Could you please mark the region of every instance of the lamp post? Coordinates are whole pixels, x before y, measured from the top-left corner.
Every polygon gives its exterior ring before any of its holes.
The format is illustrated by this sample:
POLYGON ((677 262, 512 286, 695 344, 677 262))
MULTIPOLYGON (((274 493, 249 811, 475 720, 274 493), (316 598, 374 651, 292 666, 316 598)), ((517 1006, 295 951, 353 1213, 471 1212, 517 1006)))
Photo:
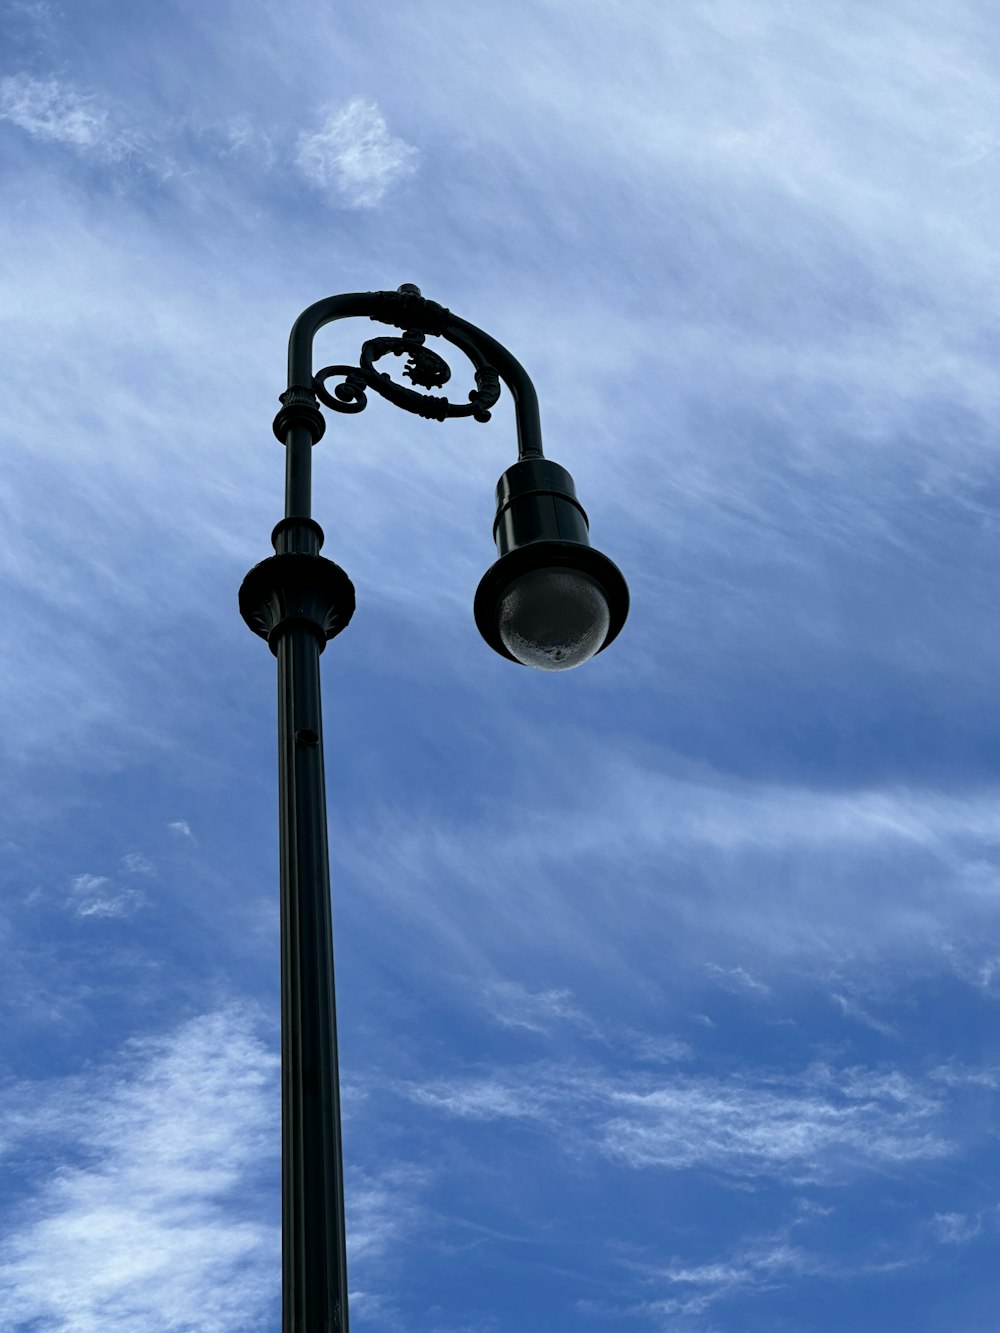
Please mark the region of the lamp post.
POLYGON ((486 422, 505 382, 515 401, 519 460, 499 478, 494 533, 499 557, 483 578, 475 597, 475 621, 488 645, 513 661, 554 671, 576 666, 607 646, 620 631, 628 611, 628 589, 616 565, 589 545, 588 523, 568 471, 543 457, 536 391, 520 363, 493 338, 405 284, 396 291, 332 296, 305 309, 290 331, 288 385, 273 430, 286 449, 285 515, 271 533, 275 554, 250 569, 239 591, 240 612, 249 627, 267 641, 277 660, 280 848, 283 1333, 348 1333, 348 1303, 340 1110, 319 662, 325 643, 346 627, 355 609, 355 590, 345 571, 319 554, 324 537, 311 515, 311 450, 326 428, 316 400, 340 414, 363 411, 368 389, 409 411, 434 420, 465 416, 486 422), (366 316, 402 333, 365 340, 357 366, 333 365, 312 373, 314 334, 327 323, 350 316, 366 316), (452 375, 448 364, 425 343, 428 336, 443 338, 463 351, 473 364, 476 387, 461 404, 417 390, 441 388, 452 375), (389 354, 408 358, 403 373, 415 388, 397 384, 374 364, 389 354), (338 379, 331 395, 326 381, 338 379))

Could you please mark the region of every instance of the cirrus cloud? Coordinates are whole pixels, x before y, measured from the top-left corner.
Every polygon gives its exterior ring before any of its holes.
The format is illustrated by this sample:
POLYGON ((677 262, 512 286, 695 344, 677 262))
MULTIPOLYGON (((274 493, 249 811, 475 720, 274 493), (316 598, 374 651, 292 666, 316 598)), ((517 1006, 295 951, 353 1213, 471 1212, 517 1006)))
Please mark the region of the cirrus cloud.
POLYGON ((390 133, 385 119, 377 105, 355 97, 339 110, 330 112, 319 130, 299 135, 296 162, 306 179, 328 193, 333 200, 347 207, 368 208, 376 206, 393 185, 416 171, 419 154, 416 148, 390 133))
POLYGON ((108 160, 118 160, 133 147, 130 137, 115 125, 109 110, 96 95, 86 93, 54 77, 41 78, 22 72, 0 79, 0 118, 17 126, 35 139, 66 145, 80 152, 108 160))

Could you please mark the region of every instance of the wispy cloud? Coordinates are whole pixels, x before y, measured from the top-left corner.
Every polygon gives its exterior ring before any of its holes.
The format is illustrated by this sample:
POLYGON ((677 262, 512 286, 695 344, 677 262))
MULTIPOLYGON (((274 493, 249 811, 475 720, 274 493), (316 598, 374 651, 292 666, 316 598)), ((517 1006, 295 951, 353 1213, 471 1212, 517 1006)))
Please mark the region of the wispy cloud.
POLYGON ((568 988, 535 991, 520 983, 508 980, 496 980, 483 987, 481 994, 484 1008, 501 1027, 536 1034, 556 1044, 570 1033, 599 1048, 627 1052, 636 1062, 647 1065, 663 1065, 691 1059, 694 1053, 689 1044, 671 1033, 662 1031, 648 1032, 603 1016, 601 1021, 596 1020, 582 1008, 568 988))
POLYGON ((351 1261, 363 1265, 381 1259, 399 1238, 413 1230, 420 1212, 416 1199, 427 1180, 427 1173, 413 1166, 398 1165, 381 1170, 378 1174, 353 1173, 348 1191, 349 1233, 348 1243, 351 1261))
POLYGON ((947 1064, 939 1066, 932 1071, 930 1076, 934 1081, 951 1088, 974 1087, 990 1090, 1000 1088, 1000 1068, 986 1064, 972 1067, 953 1061, 947 1064))
POLYGON ((956 1245, 965 1244, 979 1236, 982 1231, 982 1219, 980 1215, 968 1215, 958 1212, 936 1213, 931 1221, 931 1228, 938 1240, 945 1244, 956 1245))
POLYGON ((720 1255, 687 1259, 675 1256, 664 1262, 641 1262, 626 1258, 623 1265, 637 1274, 644 1286, 666 1292, 614 1309, 590 1302, 590 1313, 609 1319, 628 1319, 652 1324, 660 1328, 702 1332, 707 1328, 698 1318, 720 1303, 792 1284, 803 1278, 846 1279, 910 1267, 917 1259, 913 1249, 888 1256, 819 1253, 801 1241, 798 1229, 832 1212, 801 1199, 790 1222, 768 1233, 748 1236, 720 1255))
POLYGON ((14 40, 36 49, 46 47, 57 34, 59 15, 55 5, 46 0, 9 0, 5 7, 5 17, 14 40))
POLYGON ((838 1069, 820 1063, 797 1075, 760 1074, 726 1078, 679 1071, 657 1079, 539 1066, 475 1078, 453 1079, 408 1087, 404 1093, 423 1106, 469 1121, 520 1119, 548 1128, 581 1151, 596 1153, 635 1170, 703 1168, 737 1180, 772 1178, 792 1183, 840 1181, 867 1170, 943 1158, 957 1150, 944 1128, 946 1108, 938 1089, 924 1086, 902 1074, 858 1067, 838 1069))
POLYGON ((405 1329, 412 1321, 403 1312, 407 1303, 399 1297, 398 1274, 413 1248, 441 1225, 423 1201, 432 1179, 429 1169, 406 1162, 386 1163, 384 1159, 366 1168, 349 1165, 345 1184, 350 1303, 353 1316, 376 1328, 405 1329))
POLYGON ((678 1038, 668 1035, 654 1035, 632 1032, 629 1036, 628 1045, 638 1061, 651 1064, 670 1064, 691 1059, 694 1053, 690 1045, 678 1038))
MULTIPOLYGON (((590 771, 591 757, 579 756, 564 784, 550 775, 542 792, 526 774, 519 804, 498 802, 487 819, 462 824, 401 809, 391 811, 392 839, 368 825, 348 853, 358 877, 400 921, 414 919, 456 957, 477 952, 480 968, 510 969, 508 950, 548 949, 626 967, 655 946, 680 954, 679 966, 697 965, 721 987, 765 1000, 773 973, 796 958, 839 968, 877 954, 936 960, 937 965, 986 987, 993 976, 992 963, 979 964, 996 921, 997 898, 966 874, 971 862, 995 864, 1000 843, 997 796, 990 787, 960 795, 908 788, 820 789, 803 785, 731 780, 722 774, 684 773, 670 754, 661 754, 662 764, 637 763, 607 740, 599 750, 600 777, 590 771), (494 882, 498 891, 470 897, 461 886, 494 882), (491 866, 482 865, 482 846, 503 848, 491 866), (616 894, 606 894, 607 874, 615 874, 616 894), (529 804, 545 817, 523 818, 529 804)), ((848 971, 839 972, 838 993, 850 1000, 855 983, 848 971)))
POLYGON ((738 1177, 781 1177, 797 1181, 829 1181, 882 1165, 937 1159, 955 1150, 941 1126, 941 1102, 904 1076, 863 1069, 836 1070, 820 1064, 793 1078, 719 1080, 712 1078, 675 1079, 649 1091, 612 1090, 607 1100, 613 1115, 602 1125, 600 1143, 605 1152, 635 1168, 658 1167, 673 1169, 702 1166, 738 1177))
POLYGON ((674 1260, 662 1268, 657 1276, 659 1282, 684 1290, 686 1294, 642 1304, 635 1313, 694 1314, 703 1312, 710 1304, 748 1288, 778 1285, 795 1277, 815 1274, 824 1268, 822 1260, 791 1243, 787 1234, 753 1240, 724 1259, 695 1264, 674 1260))
POLYGON ((571 992, 565 988, 533 992, 519 983, 508 981, 498 981, 483 989, 483 1003, 487 1010, 501 1026, 528 1030, 540 1033, 547 1032, 553 1024, 564 1022, 577 1023, 589 1026, 589 1021, 573 1002, 571 992))
POLYGON ((831 999, 841 1011, 845 1017, 850 1018, 884 1036, 891 1037, 898 1037, 898 1031, 894 1025, 871 1014, 853 997, 839 992, 831 993, 831 999))
POLYGON ((133 1042, 118 1063, 94 1073, 51 1084, 17 1086, 4 1093, 5 1117, 22 1159, 47 1163, 19 1207, 18 1220, 0 1246, 0 1301, 13 1325, 73 1329, 75 1333, 131 1333, 138 1328, 235 1333, 266 1328, 279 1285, 277 1220, 261 1216, 256 1190, 265 1172, 273 1175, 278 1138, 276 1061, 245 1014, 232 1007, 191 1021, 165 1038, 133 1042))
POLYGON ((136 875, 151 876, 156 873, 153 863, 144 855, 140 853, 128 853, 122 857, 119 863, 121 870, 125 873, 136 875))
POLYGON ((119 160, 135 147, 133 138, 115 123, 110 108, 95 94, 86 93, 54 77, 39 78, 24 72, 0 79, 0 119, 9 121, 36 139, 65 145, 83 153, 107 160, 119 160))
POLYGON ((770 994, 770 986, 756 978, 742 966, 725 967, 711 962, 705 969, 726 989, 738 992, 754 994, 762 997, 770 994))
POLYGON ((554 1108, 552 1090, 539 1087, 526 1077, 523 1081, 489 1077, 477 1079, 443 1080, 425 1085, 411 1085, 405 1092, 416 1103, 465 1119, 488 1121, 507 1119, 544 1121, 550 1119, 554 1108))
POLYGON ((135 889, 116 886, 108 877, 85 873, 74 876, 70 884, 70 895, 66 902, 71 911, 80 917, 104 918, 125 916, 141 907, 145 900, 143 894, 135 889))
POLYGON ((337 202, 348 207, 367 208, 376 206, 392 186, 416 171, 419 155, 416 148, 391 134, 384 117, 376 104, 355 97, 339 110, 329 113, 319 130, 300 134, 296 161, 306 179, 327 192, 337 202))

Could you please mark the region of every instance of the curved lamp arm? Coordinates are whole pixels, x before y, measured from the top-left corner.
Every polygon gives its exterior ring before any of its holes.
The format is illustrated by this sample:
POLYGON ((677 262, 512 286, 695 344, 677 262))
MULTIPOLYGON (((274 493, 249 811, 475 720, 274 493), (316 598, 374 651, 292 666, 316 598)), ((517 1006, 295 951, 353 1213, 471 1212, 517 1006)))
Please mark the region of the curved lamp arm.
POLYGON ((488 334, 437 303, 423 298, 417 287, 407 283, 395 292, 348 293, 327 298, 308 307, 297 319, 289 336, 288 389, 280 396, 283 405, 274 422, 275 435, 287 446, 286 517, 311 517, 311 447, 325 431, 325 422, 316 404, 317 398, 334 411, 354 414, 367 406, 366 390, 373 390, 404 409, 435 420, 468 415, 485 422, 499 395, 499 380, 508 386, 515 404, 519 460, 543 458, 537 393, 525 369, 509 351, 488 334), (329 322, 358 315, 403 330, 402 336, 379 337, 365 341, 358 366, 333 365, 314 374, 312 361, 314 334, 329 322), (445 360, 424 344, 427 335, 442 337, 464 351, 475 368, 476 388, 465 405, 400 385, 375 368, 375 361, 390 353, 409 357, 403 374, 420 388, 431 389, 445 384, 452 374, 445 360), (335 375, 342 379, 331 394, 326 390, 326 380, 335 375))

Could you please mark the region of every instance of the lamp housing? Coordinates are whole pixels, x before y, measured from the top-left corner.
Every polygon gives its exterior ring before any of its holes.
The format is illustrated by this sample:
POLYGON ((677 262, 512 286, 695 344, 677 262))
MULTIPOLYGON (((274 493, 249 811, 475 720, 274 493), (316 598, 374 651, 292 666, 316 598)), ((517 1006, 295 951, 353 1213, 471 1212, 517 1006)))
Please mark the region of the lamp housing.
POLYGON ((578 500, 570 472, 553 461, 537 457, 520 460, 502 474, 497 485, 497 512, 493 530, 499 557, 480 582, 473 605, 478 629, 489 646, 507 659, 546 670, 564 670, 581 664, 608 646, 620 632, 629 611, 629 592, 623 576, 613 562, 590 545, 588 517, 578 500))

